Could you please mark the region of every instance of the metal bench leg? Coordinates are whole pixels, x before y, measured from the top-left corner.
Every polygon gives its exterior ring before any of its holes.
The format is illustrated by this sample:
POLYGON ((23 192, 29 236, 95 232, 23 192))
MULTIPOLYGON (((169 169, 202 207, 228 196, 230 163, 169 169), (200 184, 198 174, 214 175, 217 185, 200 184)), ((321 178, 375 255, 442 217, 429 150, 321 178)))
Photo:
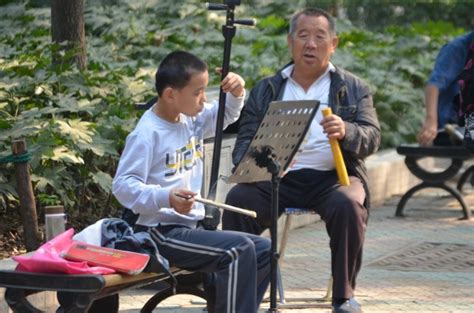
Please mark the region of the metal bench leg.
POLYGON ((404 217, 403 211, 407 202, 412 196, 414 194, 418 191, 425 188, 429 187, 429 185, 423 182, 411 188, 403 195, 398 204, 395 216, 400 217, 404 217))
POLYGON ((140 312, 143 313, 149 313, 153 312, 156 307, 163 301, 169 297, 180 294, 184 294, 193 295, 201 298, 206 300, 207 296, 204 290, 196 286, 185 286, 178 284, 176 287, 176 293, 173 292, 173 288, 170 287, 166 289, 158 291, 157 293, 148 300, 142 308, 140 312))
MULTIPOLYGON (((89 312, 93 303, 93 299, 91 295, 87 293, 68 293, 69 295, 67 303, 61 303, 60 308, 55 312, 60 313, 82 313, 89 312)), ((108 312, 118 312, 118 304, 117 307, 109 307, 108 312)), ((90 311, 95 313, 100 311, 96 309, 97 310, 90 311)))
MULTIPOLYGON (((26 297, 32 293, 25 290, 18 289, 12 288, 7 288, 5 294, 5 298, 7 303, 12 310, 16 313, 40 313, 44 311, 38 309, 31 304, 26 297)), ((98 310, 94 310, 90 311, 93 302, 93 298, 90 294, 86 293, 82 293, 78 293, 70 294, 70 297, 68 297, 68 303, 61 306, 57 311, 59 313, 76 313, 95 312, 99 312, 98 310)), ((107 312, 117 312, 114 307, 107 312)))
POLYGON ((461 205, 463 210, 463 217, 460 219, 466 219, 466 220, 470 219, 471 216, 471 212, 462 194, 456 189, 450 186, 446 185, 443 185, 439 187, 447 191, 453 195, 458 201, 461 205))
POLYGON ((473 185, 474 187, 474 165, 472 166, 470 166, 461 176, 459 180, 457 185, 457 189, 461 192, 462 192, 463 187, 466 182, 469 178, 470 176, 471 180, 470 182, 472 187, 473 185))
POLYGON ((429 183, 423 182, 413 187, 406 192, 400 200, 397 207, 396 216, 399 217, 403 217, 403 211, 406 204, 409 198, 418 191, 425 188, 439 188, 444 190, 448 192, 458 200, 462 207, 463 211, 463 217, 460 219, 470 219, 471 215, 470 210, 461 193, 456 189, 450 186, 446 185, 442 183, 429 183))
POLYGON ((7 288, 5 294, 5 299, 8 305, 14 312, 23 313, 31 312, 32 313, 41 313, 42 311, 38 309, 31 304, 26 297, 27 296, 24 290, 9 288, 7 288))
POLYGON ((93 298, 90 294, 86 293, 57 292, 57 298, 60 306, 56 313, 71 312, 80 312, 97 313, 108 312, 113 313, 119 312, 119 293, 109 295, 98 299, 93 298))

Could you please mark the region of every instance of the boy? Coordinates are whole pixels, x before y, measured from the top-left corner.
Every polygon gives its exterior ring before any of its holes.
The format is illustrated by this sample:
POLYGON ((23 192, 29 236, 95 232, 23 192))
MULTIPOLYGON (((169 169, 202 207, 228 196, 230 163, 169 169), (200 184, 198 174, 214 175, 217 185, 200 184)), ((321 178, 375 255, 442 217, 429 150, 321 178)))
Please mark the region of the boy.
MULTIPOLYGON (((160 252, 173 266, 189 270, 212 273, 215 284, 215 303, 208 303, 209 312, 227 313, 234 312, 249 313, 256 312, 269 282, 270 246, 268 239, 238 232, 210 231, 197 228, 197 222, 205 217, 203 205, 194 201, 193 197, 200 193, 203 173, 203 139, 214 135, 218 105, 206 103, 205 90, 208 84, 208 74, 207 65, 192 53, 177 51, 171 53, 163 59, 156 74, 156 88, 159 98, 156 104, 144 113, 133 132, 128 136, 113 183, 113 193, 123 205, 138 214, 137 225, 148 229, 160 252)), ((245 95, 244 80, 236 73, 229 73, 221 83, 227 98, 224 127, 238 119, 245 95)))

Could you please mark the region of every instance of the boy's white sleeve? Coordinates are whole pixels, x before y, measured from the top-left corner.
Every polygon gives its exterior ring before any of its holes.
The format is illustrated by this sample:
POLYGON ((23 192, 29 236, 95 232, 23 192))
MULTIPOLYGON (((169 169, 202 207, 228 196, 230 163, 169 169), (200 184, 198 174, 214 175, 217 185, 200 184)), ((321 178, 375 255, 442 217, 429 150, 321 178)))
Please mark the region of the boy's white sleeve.
POLYGON ((147 183, 153 155, 153 143, 146 141, 135 134, 132 134, 127 137, 126 145, 121 157, 117 171, 112 183, 112 192, 121 204, 137 213, 146 213, 148 214, 156 212, 163 207, 170 207, 169 200, 169 195, 171 188, 164 188, 159 185, 147 183))
POLYGON ((246 95, 245 88, 244 90, 244 94, 240 97, 236 97, 232 95, 229 91, 226 95, 226 106, 224 122, 224 129, 231 124, 237 121, 240 116, 240 114, 244 104, 244 100, 246 95))
MULTIPOLYGON (((244 100, 246 95, 245 89, 243 96, 239 97, 233 96, 230 92, 226 93, 226 103, 224 117, 223 129, 238 120, 239 117, 244 104, 244 100)), ((205 122, 204 137, 207 138, 215 136, 215 128, 216 124, 219 105, 218 99, 207 108, 199 118, 203 118, 205 122)))

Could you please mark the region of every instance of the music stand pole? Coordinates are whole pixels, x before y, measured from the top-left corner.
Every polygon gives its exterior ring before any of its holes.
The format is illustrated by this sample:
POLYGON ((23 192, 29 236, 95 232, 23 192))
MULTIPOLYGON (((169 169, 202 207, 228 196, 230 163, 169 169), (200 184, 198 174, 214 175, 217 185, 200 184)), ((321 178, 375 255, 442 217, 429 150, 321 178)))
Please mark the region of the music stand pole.
MULTIPOLYGON (((270 230, 271 234, 271 248, 272 252, 271 267, 271 276, 270 301, 270 305, 269 312, 277 312, 277 291, 278 269, 278 264, 279 256, 277 248, 277 243, 279 207, 279 187, 281 178, 278 175, 279 170, 277 170, 276 173, 272 172, 272 209, 271 216, 272 222, 270 230)), ((278 161, 275 166, 279 169, 278 161)))
POLYGON ((278 264, 279 256, 277 248, 278 233, 279 201, 279 189, 281 178, 279 175, 281 167, 271 146, 264 146, 259 149, 255 149, 252 153, 253 158, 256 160, 256 165, 262 168, 266 168, 271 175, 272 196, 271 197, 271 224, 270 228, 271 242, 271 272, 270 295, 270 307, 268 312, 278 312, 276 296, 277 296, 278 264))

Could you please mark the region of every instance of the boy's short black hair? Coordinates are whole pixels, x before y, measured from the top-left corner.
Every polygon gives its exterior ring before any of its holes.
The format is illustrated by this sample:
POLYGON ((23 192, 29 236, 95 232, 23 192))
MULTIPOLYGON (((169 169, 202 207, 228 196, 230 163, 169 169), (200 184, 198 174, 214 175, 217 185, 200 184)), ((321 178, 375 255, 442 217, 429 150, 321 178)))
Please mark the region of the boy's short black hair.
POLYGON ((157 93, 161 96, 162 92, 166 87, 170 87, 180 89, 185 87, 190 80, 193 74, 205 72, 208 68, 206 63, 192 53, 181 51, 174 51, 167 55, 161 62, 155 76, 155 85, 157 93))

